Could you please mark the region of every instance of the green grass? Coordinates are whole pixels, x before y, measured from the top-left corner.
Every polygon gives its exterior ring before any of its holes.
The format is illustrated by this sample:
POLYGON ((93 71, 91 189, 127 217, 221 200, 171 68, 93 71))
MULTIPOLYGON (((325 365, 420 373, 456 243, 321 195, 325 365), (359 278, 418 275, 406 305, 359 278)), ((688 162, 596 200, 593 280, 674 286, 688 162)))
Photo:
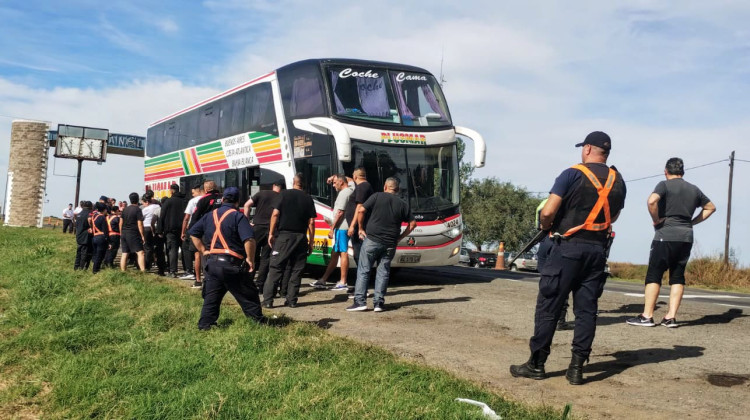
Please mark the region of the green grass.
POLYGON ((0 418, 28 417, 59 418, 227 418, 328 419, 355 418, 432 419, 436 418, 483 419, 477 407, 456 403, 453 398, 462 397, 485 401, 504 418, 560 419, 561 410, 530 408, 507 400, 485 388, 454 377, 445 372, 403 361, 381 349, 334 336, 312 324, 292 321, 276 327, 261 326, 246 320, 237 306, 223 305, 219 328, 208 332, 198 332, 196 325, 201 302, 198 292, 152 275, 131 272, 103 271, 95 276, 88 272, 73 272, 74 238, 55 231, 18 228, 0 228, 0 370, 0 418))

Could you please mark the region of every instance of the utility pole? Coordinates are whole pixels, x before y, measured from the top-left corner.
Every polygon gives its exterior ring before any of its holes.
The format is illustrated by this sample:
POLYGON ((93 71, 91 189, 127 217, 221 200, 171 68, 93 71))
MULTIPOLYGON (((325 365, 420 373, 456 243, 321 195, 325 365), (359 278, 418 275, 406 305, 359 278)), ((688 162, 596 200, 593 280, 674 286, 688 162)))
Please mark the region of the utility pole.
POLYGON ((729 177, 728 190, 727 213, 726 232, 725 237, 724 260, 724 265, 728 267, 729 259, 729 246, 730 230, 731 216, 732 194, 733 171, 735 155, 735 151, 732 151, 729 160, 729 177))

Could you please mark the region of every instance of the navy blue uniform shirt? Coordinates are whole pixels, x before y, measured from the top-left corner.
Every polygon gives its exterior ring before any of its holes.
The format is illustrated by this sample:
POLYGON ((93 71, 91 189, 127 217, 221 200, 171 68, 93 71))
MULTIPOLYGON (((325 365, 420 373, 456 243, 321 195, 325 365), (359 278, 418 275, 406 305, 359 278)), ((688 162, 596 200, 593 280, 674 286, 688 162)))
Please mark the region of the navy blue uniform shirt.
MULTIPOLYGON (((220 226, 221 232, 229 248, 233 251, 245 256, 244 242, 254 238, 254 232, 245 215, 238 211, 236 211, 224 220, 220 226)), ((215 224, 213 215, 214 211, 211 211, 198 220, 188 231, 189 235, 201 238, 207 249, 210 249, 211 241, 215 232, 215 224)), ((232 203, 224 203, 219 209, 215 210, 218 214, 218 220, 229 210, 235 209, 232 203)), ((218 237, 215 244, 216 248, 224 249, 218 237)))

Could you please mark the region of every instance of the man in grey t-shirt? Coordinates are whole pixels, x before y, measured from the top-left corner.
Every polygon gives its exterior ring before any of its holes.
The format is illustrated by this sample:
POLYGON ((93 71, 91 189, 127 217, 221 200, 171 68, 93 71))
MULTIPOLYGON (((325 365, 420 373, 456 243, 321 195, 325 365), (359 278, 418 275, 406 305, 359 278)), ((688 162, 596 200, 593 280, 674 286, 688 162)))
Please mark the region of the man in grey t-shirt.
POLYGON ((693 243, 693 226, 705 220, 716 210, 715 206, 702 192, 699 188, 683 179, 684 165, 681 158, 672 158, 667 161, 665 171, 666 181, 661 181, 655 188, 648 200, 648 210, 653 221, 655 232, 651 247, 648 269, 645 280, 645 303, 643 313, 626 321, 628 325, 645 326, 655 326, 653 315, 656 301, 658 297, 664 272, 669 270, 670 297, 668 311, 660 325, 675 329, 678 325, 675 318, 684 292, 685 278, 684 274, 693 243), (702 209, 698 216, 692 217, 697 207, 702 209))
POLYGON ((332 177, 332 184, 338 193, 332 212, 333 219, 330 224, 331 226, 328 237, 334 241, 331 253, 331 258, 325 273, 320 279, 310 284, 314 287, 321 289, 325 289, 327 280, 336 268, 340 259, 340 281, 331 289, 337 291, 348 291, 347 276, 349 264, 348 247, 349 247, 348 224, 345 218, 345 210, 350 197, 355 189, 348 185, 347 177, 343 174, 337 174, 332 177))

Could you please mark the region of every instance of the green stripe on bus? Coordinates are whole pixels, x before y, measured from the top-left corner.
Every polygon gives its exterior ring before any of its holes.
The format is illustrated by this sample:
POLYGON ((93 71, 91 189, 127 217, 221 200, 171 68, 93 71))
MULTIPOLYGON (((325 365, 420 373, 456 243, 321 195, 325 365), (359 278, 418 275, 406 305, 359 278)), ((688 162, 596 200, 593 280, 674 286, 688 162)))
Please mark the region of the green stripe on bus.
POLYGON ((221 141, 217 141, 212 143, 201 145, 196 147, 196 151, 198 152, 215 151, 212 149, 221 149, 221 141))
POLYGON ((174 152, 176 153, 171 153, 167 155, 161 156, 145 161, 145 167, 153 166, 164 163, 166 163, 177 160, 179 157, 179 152, 174 152))
POLYGON ((224 150, 220 144, 215 147, 211 148, 207 148, 200 150, 196 149, 197 155, 199 155, 199 156, 217 152, 220 152, 224 150))
POLYGON ((255 143, 263 141, 272 139, 276 137, 278 137, 274 135, 260 132, 257 132, 249 134, 249 138, 251 142, 251 143, 255 143))
POLYGON ((180 158, 185 174, 186 175, 190 175, 190 169, 188 164, 186 160, 185 152, 184 151, 179 154, 180 158))

